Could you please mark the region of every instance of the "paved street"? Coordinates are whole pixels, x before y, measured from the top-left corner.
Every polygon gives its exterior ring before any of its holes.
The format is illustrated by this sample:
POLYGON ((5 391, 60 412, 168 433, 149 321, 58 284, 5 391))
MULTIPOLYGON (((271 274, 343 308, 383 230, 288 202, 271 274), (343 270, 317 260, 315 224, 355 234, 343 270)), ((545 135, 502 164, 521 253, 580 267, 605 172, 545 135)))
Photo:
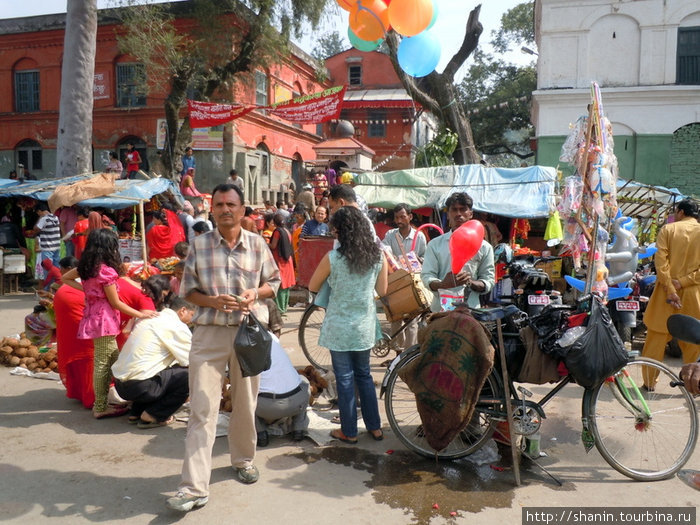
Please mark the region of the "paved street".
MULTIPOLYGON (((259 451, 256 461, 262 475, 258 483, 248 487, 233 479, 224 438, 216 439, 210 501, 202 509, 183 515, 165 509, 164 500, 178 485, 186 424, 179 422, 167 428, 140 430, 128 425, 125 418, 97 421, 75 401, 67 399, 59 382, 11 376, 8 368, 0 368, 0 499, 0 520, 10 523, 35 524, 123 523, 127 518, 132 524, 185 523, 286 524, 364 524, 521 523, 521 508, 532 506, 696 506, 699 494, 676 479, 646 484, 629 480, 608 466, 595 449, 586 455, 580 440, 580 387, 570 385, 548 405, 542 432, 542 448, 549 456, 539 461, 564 483, 560 488, 538 469, 530 466, 523 473, 523 486, 514 488, 511 472, 492 445, 479 452, 477 457, 444 464, 426 460, 404 449, 384 423, 387 439, 378 443, 361 434, 359 445, 334 445, 319 447, 307 439, 299 445, 280 437, 272 440, 270 446, 259 451)), ((1 335, 17 334, 34 301, 32 295, 0 296, 1 335)), ((282 340, 295 365, 305 364, 295 329, 303 309, 291 308, 282 340)), ((700 453, 696 450, 687 467, 700 469, 700 453)), ((376 359, 375 378, 380 382, 383 370, 376 359)))

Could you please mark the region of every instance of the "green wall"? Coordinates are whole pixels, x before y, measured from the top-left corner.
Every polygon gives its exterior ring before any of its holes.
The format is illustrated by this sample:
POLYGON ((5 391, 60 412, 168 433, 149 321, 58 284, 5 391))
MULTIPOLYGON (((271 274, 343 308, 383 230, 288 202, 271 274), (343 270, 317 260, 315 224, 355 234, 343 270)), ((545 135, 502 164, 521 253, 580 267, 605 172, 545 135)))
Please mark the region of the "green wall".
MULTIPOLYGON (((671 173, 671 157, 672 135, 641 135, 631 136, 621 135, 615 137, 615 153, 618 159, 619 175, 623 178, 653 185, 677 187, 682 193, 700 195, 700 173, 679 176, 671 173)), ((565 175, 573 174, 573 168, 567 164, 559 162, 561 147, 565 140, 566 136, 547 136, 538 138, 536 159, 538 165, 553 166, 558 165, 565 175)))

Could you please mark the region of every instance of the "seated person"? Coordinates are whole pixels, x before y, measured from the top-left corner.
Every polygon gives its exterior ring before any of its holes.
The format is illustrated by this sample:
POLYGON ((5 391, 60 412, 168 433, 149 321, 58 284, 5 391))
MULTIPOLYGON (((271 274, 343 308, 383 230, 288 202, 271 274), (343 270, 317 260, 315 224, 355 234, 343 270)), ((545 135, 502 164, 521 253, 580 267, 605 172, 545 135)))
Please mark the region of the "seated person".
POLYGON ((112 368, 117 392, 123 399, 133 402, 130 412, 129 421, 138 424, 138 428, 150 428, 168 425, 175 421, 173 415, 181 406, 189 396, 188 374, 189 356, 192 334, 187 325, 192 319, 194 312, 194 306, 181 298, 177 297, 170 300, 168 307, 162 310, 157 317, 138 322, 131 333, 112 368))
POLYGON ((329 232, 328 225, 325 221, 327 217, 327 210, 324 206, 318 205, 314 212, 314 218, 307 221, 303 224, 300 236, 304 237, 308 235, 314 235, 319 236, 324 235, 328 235, 329 232))
POLYGON ((49 291, 52 284, 57 283, 60 287, 61 283, 61 272, 59 268, 53 264, 52 259, 44 259, 41 263, 42 268, 46 271, 46 276, 41 283, 41 289, 45 291, 49 291))
POLYGON ((268 426, 284 418, 291 418, 292 440, 297 441, 303 441, 309 422, 306 412, 309 400, 309 384, 294 368, 286 352, 277 338, 273 337, 270 369, 261 373, 259 390, 255 414, 256 418, 257 447, 266 447, 269 443, 268 426))

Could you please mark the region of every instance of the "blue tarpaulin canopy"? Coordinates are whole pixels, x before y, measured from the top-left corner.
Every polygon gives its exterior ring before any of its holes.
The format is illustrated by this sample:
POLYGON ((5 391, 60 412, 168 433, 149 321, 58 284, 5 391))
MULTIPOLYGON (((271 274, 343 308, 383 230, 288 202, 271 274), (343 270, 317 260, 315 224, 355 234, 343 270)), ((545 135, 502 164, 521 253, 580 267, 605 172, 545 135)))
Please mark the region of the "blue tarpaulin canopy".
POLYGON ((391 208, 400 203, 405 203, 414 208, 427 207, 442 207, 449 196, 457 192, 466 192, 474 199, 474 211, 490 213, 515 218, 547 217, 553 207, 556 175, 556 168, 539 166, 512 169, 502 168, 490 168, 480 165, 462 165, 384 172, 369 172, 358 174, 356 192, 364 198, 370 206, 391 208))
MULTIPOLYGON (((155 195, 169 191, 174 194, 177 199, 182 203, 182 197, 176 184, 168 178, 155 178, 146 180, 133 179, 115 180, 116 191, 107 195, 82 201, 77 204, 93 207, 102 207, 114 209, 120 209, 135 205, 140 200, 149 200, 155 195)), ((94 175, 81 175, 67 178, 27 181, 19 185, 16 181, 10 181, 16 184, 0 184, 0 197, 26 197, 42 201, 47 201, 57 187, 76 183, 90 178, 94 175)))

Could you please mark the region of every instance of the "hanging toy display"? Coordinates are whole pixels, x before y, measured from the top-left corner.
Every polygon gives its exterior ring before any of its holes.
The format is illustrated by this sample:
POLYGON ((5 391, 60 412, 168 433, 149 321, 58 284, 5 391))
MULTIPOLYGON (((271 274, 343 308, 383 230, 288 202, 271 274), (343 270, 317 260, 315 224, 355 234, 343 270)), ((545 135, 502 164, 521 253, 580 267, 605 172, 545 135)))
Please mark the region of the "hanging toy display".
MULTIPOLYGON (((571 131, 562 148, 560 160, 571 164, 575 170, 574 174, 564 180, 561 199, 558 208, 564 222, 563 245, 572 256, 576 270, 583 268, 582 255, 587 252, 585 293, 591 291, 606 298, 609 284, 608 269, 605 264, 609 236, 607 231, 611 225, 611 219, 617 212, 616 194, 618 167, 614 151, 614 144, 611 124, 604 114, 600 87, 594 82, 591 88, 591 102, 588 107, 588 115, 582 116, 571 127, 571 131)), ((616 270, 615 277, 620 278, 616 270)))

